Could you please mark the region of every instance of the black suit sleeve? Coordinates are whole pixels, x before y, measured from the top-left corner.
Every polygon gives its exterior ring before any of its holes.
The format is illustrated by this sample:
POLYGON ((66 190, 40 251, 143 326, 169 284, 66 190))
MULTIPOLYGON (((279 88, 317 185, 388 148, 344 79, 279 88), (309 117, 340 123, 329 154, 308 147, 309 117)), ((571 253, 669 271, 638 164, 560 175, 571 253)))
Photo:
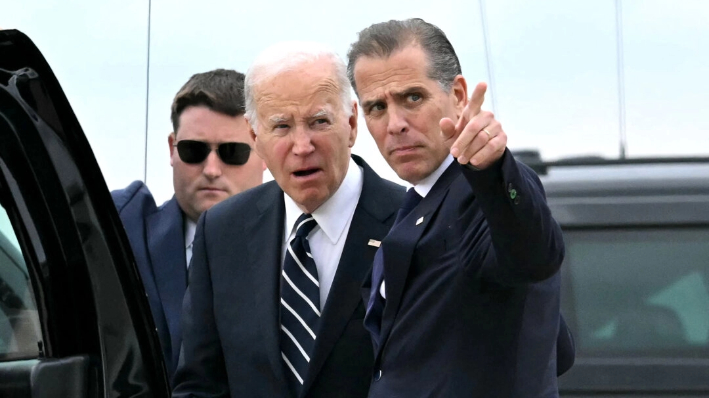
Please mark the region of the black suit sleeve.
POLYGON ((560 315, 560 320, 559 333, 557 339, 557 376, 560 376, 569 370, 575 362, 575 344, 573 336, 564 319, 563 315, 560 315))
POLYGON ((464 264, 472 264, 482 259, 481 276, 506 285, 524 284, 542 281, 554 275, 560 268, 564 255, 564 244, 560 227, 553 218, 547 204, 542 184, 534 172, 526 166, 517 162, 509 151, 505 150, 502 158, 487 169, 480 171, 461 166, 465 177, 473 189, 474 201, 480 207, 489 233, 478 228, 480 221, 470 225, 466 233, 462 260, 464 264), (480 253, 480 242, 484 243, 482 253, 480 253))
POLYGON ((182 327, 183 331, 182 348, 180 362, 173 381, 174 388, 172 397, 229 397, 229 392, 225 364, 213 310, 212 288, 207 248, 205 244, 207 211, 200 218, 193 243, 193 253, 189 273, 189 283, 183 303, 182 327))

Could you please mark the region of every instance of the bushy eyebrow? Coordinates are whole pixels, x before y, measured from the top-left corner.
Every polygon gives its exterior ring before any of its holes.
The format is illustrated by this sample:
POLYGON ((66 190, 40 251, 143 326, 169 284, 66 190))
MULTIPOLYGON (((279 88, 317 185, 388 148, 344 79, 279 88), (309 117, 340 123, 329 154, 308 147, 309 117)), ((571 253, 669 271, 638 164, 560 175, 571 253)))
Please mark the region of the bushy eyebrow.
POLYGON ((370 108, 374 105, 380 102, 382 102, 382 99, 381 98, 377 98, 375 99, 369 100, 362 102, 361 107, 363 108, 362 109, 366 110, 370 108))
MULTIPOLYGON (((411 86, 413 87, 408 87, 400 91, 396 92, 392 92, 391 95, 398 100, 404 99, 408 96, 414 93, 427 92, 426 88, 422 86, 411 86)), ((366 110, 372 106, 383 101, 384 100, 380 97, 374 99, 365 101, 361 103, 361 107, 366 110)))
POLYGON ((286 117, 282 115, 275 115, 268 118, 269 122, 274 125, 283 123, 288 121, 290 120, 286 117))
POLYGON ((313 114, 310 118, 315 119, 313 118, 318 118, 326 116, 330 117, 330 113, 327 110, 323 109, 313 114))
POLYGON ((408 96, 415 93, 422 93, 427 91, 424 87, 418 86, 412 86, 414 87, 409 87, 405 89, 400 92, 395 93, 392 95, 398 99, 404 99, 408 96))

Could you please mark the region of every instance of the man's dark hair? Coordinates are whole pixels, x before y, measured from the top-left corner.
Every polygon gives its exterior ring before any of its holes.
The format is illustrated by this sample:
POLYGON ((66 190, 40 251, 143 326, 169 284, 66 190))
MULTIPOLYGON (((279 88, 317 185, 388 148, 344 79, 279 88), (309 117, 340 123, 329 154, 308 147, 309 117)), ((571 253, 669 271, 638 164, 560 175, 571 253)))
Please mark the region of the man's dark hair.
POLYGON ((245 75, 233 70, 217 69, 207 72, 194 74, 182 87, 175 96, 171 108, 171 118, 174 134, 178 133, 180 116, 185 109, 191 106, 204 106, 215 112, 234 117, 245 114, 244 81, 245 75))
POLYGON ((428 68, 428 77, 438 82, 445 91, 449 90, 456 76, 462 74, 459 60, 451 44, 442 30, 436 26, 418 18, 403 20, 395 20, 374 24, 358 33, 358 41, 352 44, 348 52, 348 64, 347 71, 348 77, 356 93, 357 89, 354 78, 354 68, 357 61, 361 56, 387 58, 394 52, 412 44, 418 44, 426 55, 429 63, 428 68))

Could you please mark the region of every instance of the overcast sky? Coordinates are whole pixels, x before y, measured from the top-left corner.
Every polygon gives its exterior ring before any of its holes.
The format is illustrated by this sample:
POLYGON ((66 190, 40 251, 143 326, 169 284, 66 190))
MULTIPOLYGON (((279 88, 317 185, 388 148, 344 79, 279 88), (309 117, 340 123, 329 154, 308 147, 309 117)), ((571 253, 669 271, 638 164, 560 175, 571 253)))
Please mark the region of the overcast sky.
MULTIPOLYGON (((111 189, 122 188, 135 179, 146 179, 159 204, 172 195, 172 173, 169 164, 167 137, 171 130, 169 108, 174 94, 192 74, 216 68, 230 68, 245 72, 254 56, 263 48, 281 40, 313 40, 328 43, 344 57, 358 31, 381 20, 421 17, 443 28, 460 56, 464 74, 471 85, 478 81, 490 81, 493 98, 488 97, 487 109, 493 109, 508 135, 510 149, 537 148, 545 159, 592 154, 617 157, 621 125, 619 93, 623 93, 628 156, 709 155, 709 51, 709 0, 621 0, 623 86, 619 86, 616 0, 484 0, 483 4, 475 0, 364 0, 339 4, 331 0, 185 1, 152 0, 148 49, 148 0, 22 0, 0 0, 0 27, 18 29, 29 35, 48 59, 78 117, 111 189), (482 21, 487 24, 488 59, 482 21), (147 169, 144 160, 147 143, 147 169)), ((353 152, 363 156, 383 177, 398 180, 384 162, 361 120, 358 140, 353 152)))

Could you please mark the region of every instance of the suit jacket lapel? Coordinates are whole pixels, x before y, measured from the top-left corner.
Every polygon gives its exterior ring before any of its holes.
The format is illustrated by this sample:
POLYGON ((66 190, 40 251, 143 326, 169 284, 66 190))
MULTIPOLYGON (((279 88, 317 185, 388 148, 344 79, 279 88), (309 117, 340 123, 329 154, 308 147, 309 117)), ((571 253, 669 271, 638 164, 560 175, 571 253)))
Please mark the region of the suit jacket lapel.
POLYGON ((416 244, 426 230, 435 213, 441 205, 447 194, 450 185, 460 174, 459 166, 454 161, 441 176, 427 195, 416 208, 396 225, 382 243, 386 289, 386 303, 382 317, 381 334, 381 344, 378 348, 375 358, 379 356, 383 350, 399 310, 399 306, 401 301, 416 244))
POLYGON ((253 326, 263 332, 261 341, 253 343, 264 345, 260 351, 265 352, 272 366, 276 379, 286 382, 280 351, 280 288, 281 254, 284 229, 285 209, 282 190, 273 182, 273 189, 256 204, 257 216, 252 218, 244 226, 245 233, 240 236, 248 237, 248 253, 249 265, 244 280, 251 284, 256 306, 252 312, 257 316, 251 319, 253 326))
POLYGON ((377 248, 368 244, 370 239, 381 240, 386 236, 400 204, 396 201, 382 201, 381 192, 393 189, 384 185, 382 180, 360 158, 353 156, 354 160, 364 169, 363 189, 351 223, 336 274, 321 318, 317 340, 311 360, 301 396, 305 396, 336 343, 351 320, 358 305, 362 303, 360 293, 363 280, 370 271, 377 248))
POLYGON ((176 359, 179 353, 180 346, 180 317, 183 299, 186 288, 187 275, 184 240, 183 221, 183 216, 176 199, 172 198, 155 213, 148 217, 146 223, 146 236, 150 258, 157 288, 163 308, 171 338, 171 346, 172 358, 176 359))

